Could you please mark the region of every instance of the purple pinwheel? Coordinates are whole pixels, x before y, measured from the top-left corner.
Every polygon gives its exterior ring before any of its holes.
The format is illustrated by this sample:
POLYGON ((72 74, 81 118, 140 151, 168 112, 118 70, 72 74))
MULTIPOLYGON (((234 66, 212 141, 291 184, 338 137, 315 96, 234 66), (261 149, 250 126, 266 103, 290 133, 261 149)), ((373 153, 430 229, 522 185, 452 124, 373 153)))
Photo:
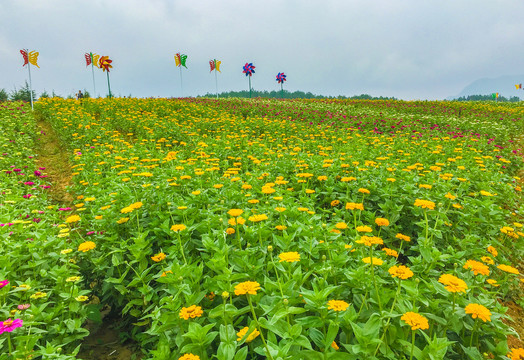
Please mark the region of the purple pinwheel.
POLYGON ((255 65, 254 67, 253 63, 246 63, 243 67, 243 74, 244 72, 246 76, 253 76, 251 75, 255 73, 255 65))
POLYGON ((254 67, 253 63, 246 63, 243 67, 243 74, 244 72, 246 76, 249 76, 249 83, 250 99, 252 94, 251 85, 251 77, 255 72, 255 65, 254 67))

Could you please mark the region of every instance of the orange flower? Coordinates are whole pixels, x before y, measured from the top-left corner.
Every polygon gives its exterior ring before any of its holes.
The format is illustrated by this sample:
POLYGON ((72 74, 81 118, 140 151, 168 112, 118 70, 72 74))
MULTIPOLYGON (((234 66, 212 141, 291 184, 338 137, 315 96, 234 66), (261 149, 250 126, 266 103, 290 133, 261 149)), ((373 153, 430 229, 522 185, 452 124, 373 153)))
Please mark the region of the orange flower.
POLYGON ((152 260, 156 262, 159 262, 165 259, 166 257, 166 255, 162 252, 161 252, 157 254, 156 255, 151 257, 152 260))
POLYGON ((464 266, 464 269, 469 269, 473 271, 474 275, 478 275, 479 274, 488 276, 490 273, 488 266, 480 262, 473 260, 467 260, 464 266))
POLYGON ((183 307, 179 313, 179 317, 187 321, 190 317, 191 318, 201 317, 203 313, 202 308, 199 306, 193 305, 189 307, 183 307))
POLYGON ((420 329, 422 330, 427 329, 429 328, 428 319, 423 316, 417 313, 413 312, 406 312, 401 318, 407 325, 411 326, 411 329, 414 330, 420 329))
POLYGON ((450 292, 462 292, 466 293, 466 289, 468 289, 468 287, 466 283, 462 280, 450 274, 443 274, 445 275, 441 275, 438 281, 444 285, 445 285, 445 289, 449 291, 450 292))
POLYGON ((482 305, 473 303, 468 305, 467 305, 465 309, 466 314, 471 314, 472 318, 474 319, 478 318, 482 320, 483 322, 490 321, 491 321, 491 312, 485 307, 482 305))
POLYGON ((237 284, 235 287, 235 295, 241 295, 248 294, 255 295, 257 294, 257 290, 260 290, 260 284, 257 282, 251 281, 248 281, 237 284))
POLYGON ((341 311, 345 311, 349 306, 350 305, 346 302, 341 300, 331 300, 329 301, 328 302, 328 310, 341 311))
POLYGON ((398 265, 400 266, 392 266, 388 271, 391 275, 393 278, 397 277, 403 280, 407 279, 413 276, 414 275, 410 268, 403 265, 398 265))
POLYGON ((388 220, 384 218, 376 218, 375 221, 376 225, 381 226, 389 226, 389 224, 390 224, 388 220))

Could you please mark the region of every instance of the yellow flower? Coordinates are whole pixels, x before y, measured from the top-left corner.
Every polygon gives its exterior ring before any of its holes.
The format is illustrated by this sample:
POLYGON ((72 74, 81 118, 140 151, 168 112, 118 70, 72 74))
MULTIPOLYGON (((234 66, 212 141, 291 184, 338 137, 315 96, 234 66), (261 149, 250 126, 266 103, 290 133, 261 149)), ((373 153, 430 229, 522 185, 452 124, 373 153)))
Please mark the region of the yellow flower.
POLYGON ((331 300, 329 301, 328 302, 328 310, 341 311, 345 311, 349 306, 350 305, 346 302, 341 300, 331 300))
POLYGON ((297 252, 287 252, 279 254, 279 262, 287 262, 291 263, 295 262, 300 261, 300 254, 297 252))
POLYGON ((364 208, 362 203, 346 203, 345 207, 347 211, 348 210, 364 210, 364 208))
POLYGON ((37 299, 42 298, 47 296, 47 293, 39 291, 29 297, 32 299, 37 299))
POLYGON ((407 325, 411 326, 411 329, 414 330, 420 329, 422 330, 427 329, 429 328, 428 319, 423 316, 417 313, 413 312, 406 312, 401 318, 407 325))
POLYGON ((435 207, 435 203, 431 201, 427 200, 416 199, 414 205, 414 206, 421 207, 421 208, 433 210, 435 207))
POLYGON ((65 222, 68 223, 73 223, 77 222, 81 220, 80 216, 76 215, 72 215, 68 217, 67 218, 65 222))
POLYGON ((69 249, 65 249, 61 250, 60 254, 61 253, 63 255, 70 253, 73 251, 72 249, 68 248, 69 249))
POLYGON ((223 184, 217 184, 213 185, 214 188, 219 189, 223 187, 223 184))
POLYGON ((202 192, 198 190, 196 191, 192 191, 191 194, 194 195, 198 195, 202 192))
POLYGON ((340 200, 332 200, 334 201, 330 201, 332 202, 330 203, 332 207, 338 206, 340 204, 340 200))
POLYGON ((360 188, 359 187, 358 192, 365 194, 370 194, 370 191, 368 189, 362 188, 360 188))
POLYGON ((398 256, 398 252, 395 250, 385 247, 381 250, 383 251, 387 254, 385 255, 391 256, 397 258, 398 256))
POLYGON ((491 321, 491 313, 487 308, 482 305, 473 303, 472 303, 468 305, 467 305, 465 309, 466 314, 471 314, 472 318, 474 319, 478 318, 482 320, 484 322, 491 321))
POLYGON ((409 242, 410 242, 410 237, 402 234, 400 233, 398 233, 395 237, 404 241, 409 242))
POLYGON ((492 279, 487 279, 486 282, 492 286, 494 287, 498 287, 500 286, 497 282, 496 280, 492 279))
POLYGON ((264 214, 256 214, 251 216, 247 219, 253 222, 260 222, 264 220, 266 220, 269 218, 264 214))
POLYGON ((228 220, 228 224, 232 226, 238 225, 242 225, 244 224, 246 220, 240 216, 236 218, 232 218, 228 220))
POLYGON ((466 293, 466 289, 468 289, 468 287, 466 283, 462 280, 450 274, 443 274, 445 275, 441 275, 438 281, 444 285, 445 285, 445 289, 449 291, 450 292, 462 292, 466 293))
POLYGON ((362 259, 363 262, 368 264, 371 263, 374 265, 381 265, 383 264, 383 260, 373 257, 374 258, 367 257, 362 259))
POLYGON ((347 225, 345 222, 340 222, 335 225, 336 228, 341 230, 346 229, 347 229, 348 226, 347 225))
POLYGON ((337 345, 335 341, 333 341, 331 345, 332 348, 336 350, 339 350, 339 346, 337 345))
POLYGON ((497 268, 505 272, 517 275, 519 275, 519 272, 517 268, 508 265, 500 264, 502 265, 498 265, 497 268))
POLYGON ((287 208, 281 207, 277 207, 274 209, 278 212, 284 212, 286 209, 287 208))
POLYGON ((372 228, 368 226, 359 226, 355 229, 359 232, 365 232, 369 233, 372 232, 372 228))
POLYGON ((507 354, 507 358, 508 357, 512 360, 524 360, 524 348, 512 348, 510 352, 510 353, 507 354))
POLYGON ((75 282, 80 280, 82 278, 79 276, 71 276, 73 277, 68 277, 66 280, 66 282, 75 282))
POLYGON ((230 227, 229 226, 226 230, 226 234, 230 235, 235 233, 235 229, 230 227))
POLYGON ((410 268, 403 265, 398 265, 400 266, 392 266, 388 271, 391 275, 393 278, 397 277, 403 280, 407 279, 413 276, 414 275, 410 268))
POLYGON ((159 262, 165 259, 166 257, 166 255, 162 252, 159 253, 151 257, 152 260, 156 262, 159 262))
POLYGON ((480 192, 481 195, 490 197, 494 196, 494 195, 486 191, 482 190, 480 192))
POLYGON ((192 305, 189 307, 182 307, 182 308, 179 314, 179 317, 185 320, 187 320, 190 318, 202 317, 203 312, 202 308, 200 306, 192 305))
POLYGON ((125 207, 119 211, 123 214, 132 212, 134 209, 130 207, 125 207))
MULTIPOLYGON (((258 336, 260 335, 260 332, 255 328, 247 337, 245 340, 245 343, 248 343, 252 341, 258 336)), ((249 329, 249 327, 245 327, 238 332, 237 333, 237 341, 241 341, 246 335, 249 329)))
POLYGON ((363 244, 366 246, 381 245, 383 244, 383 240, 379 237, 371 236, 363 236, 358 240, 355 242, 359 244, 363 244))
POLYGON ((180 357, 178 360, 200 360, 200 357, 191 353, 187 353, 180 357))
POLYGON ((241 295, 248 294, 255 295, 257 294, 257 290, 260 290, 260 284, 257 282, 251 281, 248 281, 237 284, 235 287, 235 295, 241 295))
POLYGON ((287 226, 283 225, 278 225, 274 228, 281 231, 287 229, 287 226))
POLYGON ((389 226, 389 224, 390 224, 388 220, 384 218, 376 218, 375 221, 376 225, 381 226, 389 226))
POLYGON ((492 246, 488 246, 487 251, 493 255, 495 258, 498 254, 498 251, 492 246))
POLYGON ((316 178, 320 181, 325 181, 329 178, 326 176, 319 176, 316 178))
POLYGON ((88 300, 88 296, 82 295, 78 296, 74 299, 80 302, 84 302, 88 300))
POLYGON ((174 224, 176 225, 172 225, 171 230, 175 232, 179 232, 185 230, 187 227, 183 224, 174 224))
POLYGON ((237 217, 240 216, 243 212, 243 210, 239 209, 232 209, 228 211, 228 214, 233 217, 237 217))
POLYGON ((93 242, 91 241, 88 241, 81 243, 78 248, 78 251, 87 252, 95 248, 96 246, 97 245, 93 242))
POLYGON ((143 205, 143 203, 141 202, 136 202, 132 204, 129 207, 133 209, 138 209, 142 207, 143 205))
POLYGON ((315 190, 311 189, 307 189, 304 191, 308 194, 316 193, 315 192, 315 190))
POLYGON ((456 198, 457 197, 448 192, 445 196, 447 198, 451 200, 455 200, 456 198))
POLYGON ((470 269, 474 272, 474 276, 475 275, 479 274, 488 276, 490 272, 488 266, 485 265, 477 261, 473 260, 467 260, 464 266, 464 269, 470 269))
POLYGON ((122 224, 127 222, 128 220, 129 222, 129 218, 125 217, 127 218, 121 218, 118 220, 117 221, 118 224, 122 224))

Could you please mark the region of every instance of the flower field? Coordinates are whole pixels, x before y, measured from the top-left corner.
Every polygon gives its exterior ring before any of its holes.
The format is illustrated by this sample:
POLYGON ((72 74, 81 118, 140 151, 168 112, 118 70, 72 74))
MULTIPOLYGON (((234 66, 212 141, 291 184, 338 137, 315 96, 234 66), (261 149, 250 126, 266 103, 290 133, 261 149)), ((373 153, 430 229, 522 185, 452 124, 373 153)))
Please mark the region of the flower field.
POLYGON ((335 100, 283 100, 197 99, 133 99, 39 100, 33 113, 21 102, 1 105, 0 289, 0 359, 75 359, 87 330, 82 327, 88 319, 100 323, 102 309, 107 306, 136 344, 143 359, 487 359, 524 359, 524 349, 507 345, 507 335, 517 335, 504 321, 507 317, 504 302, 513 300, 522 305, 524 238, 521 182, 522 154, 519 148, 524 132, 524 109, 517 104, 335 100), (49 169, 39 166, 35 143, 46 134, 37 129, 36 117, 54 128, 74 176, 68 190, 74 201, 60 204, 50 197, 56 185, 47 176, 49 169))

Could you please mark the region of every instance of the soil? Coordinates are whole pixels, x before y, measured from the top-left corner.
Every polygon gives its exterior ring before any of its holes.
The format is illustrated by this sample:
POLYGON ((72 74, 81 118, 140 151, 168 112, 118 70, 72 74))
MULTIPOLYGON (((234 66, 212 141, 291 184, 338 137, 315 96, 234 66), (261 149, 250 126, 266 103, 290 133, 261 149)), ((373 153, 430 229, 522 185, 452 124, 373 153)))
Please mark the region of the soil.
MULTIPOLYGON (((77 359, 94 360, 127 360, 140 359, 141 357, 137 355, 133 348, 132 344, 128 343, 121 344, 120 332, 112 326, 107 326, 107 324, 103 324, 91 329, 90 328, 91 334, 83 341, 80 353, 77 355, 77 359)), ((88 327, 93 326, 90 323, 88 327)))

